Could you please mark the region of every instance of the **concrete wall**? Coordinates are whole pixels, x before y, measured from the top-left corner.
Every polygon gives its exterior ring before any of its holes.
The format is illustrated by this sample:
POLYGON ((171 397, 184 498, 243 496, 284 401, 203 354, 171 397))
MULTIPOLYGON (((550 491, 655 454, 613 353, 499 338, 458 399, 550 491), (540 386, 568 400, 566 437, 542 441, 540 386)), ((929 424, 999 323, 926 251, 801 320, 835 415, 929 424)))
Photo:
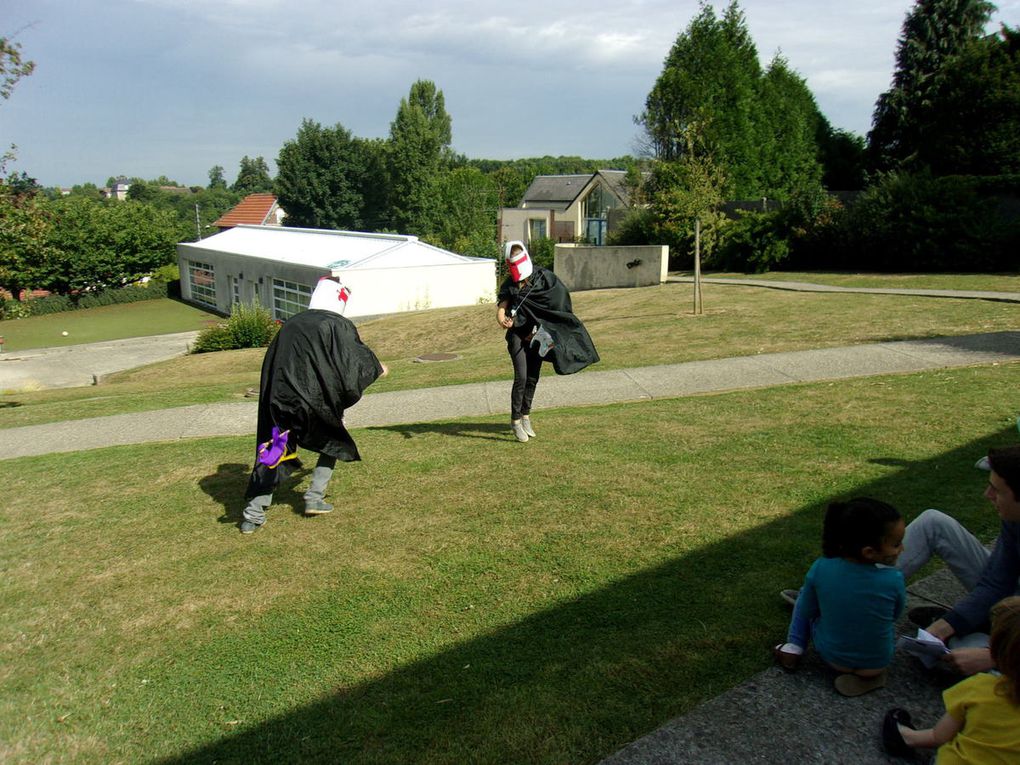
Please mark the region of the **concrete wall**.
POLYGON ((339 270, 334 273, 352 290, 345 314, 349 317, 369 316, 427 309, 472 305, 495 302, 495 261, 481 259, 474 263, 397 268, 339 270))
POLYGON ((656 285, 666 281, 669 250, 668 246, 608 246, 598 247, 568 244, 555 244, 554 271, 570 290, 583 290, 603 288, 636 287, 656 285))

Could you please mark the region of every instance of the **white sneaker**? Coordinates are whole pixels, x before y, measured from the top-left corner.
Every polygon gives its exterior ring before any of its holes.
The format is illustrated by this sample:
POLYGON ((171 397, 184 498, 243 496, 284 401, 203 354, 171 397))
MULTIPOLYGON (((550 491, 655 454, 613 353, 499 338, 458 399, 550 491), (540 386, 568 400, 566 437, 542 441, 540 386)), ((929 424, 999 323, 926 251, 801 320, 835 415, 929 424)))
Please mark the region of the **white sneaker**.
POLYGON ((519 442, 526 442, 529 440, 529 436, 524 427, 521 420, 511 421, 511 425, 515 436, 519 442))
POLYGON ((522 428, 529 438, 533 438, 537 436, 536 435, 532 427, 529 416, 522 416, 521 423, 522 428))

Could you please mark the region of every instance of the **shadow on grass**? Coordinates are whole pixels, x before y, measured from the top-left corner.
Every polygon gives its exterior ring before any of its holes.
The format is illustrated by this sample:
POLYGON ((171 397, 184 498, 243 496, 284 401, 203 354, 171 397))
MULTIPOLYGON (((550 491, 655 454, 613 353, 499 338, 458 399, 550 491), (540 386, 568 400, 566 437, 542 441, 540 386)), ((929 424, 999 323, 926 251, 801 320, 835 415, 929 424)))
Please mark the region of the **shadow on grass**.
MULTIPOLYGON (((817 552, 824 503, 804 505, 785 516, 626 577, 570 601, 566 601, 365 682, 347 688, 162 763, 341 762, 592 762, 608 755, 694 705, 727 690, 768 665, 768 646, 782 635, 788 614, 776 594, 781 587, 795 586, 817 552), (776 560, 788 563, 777 582, 776 560)), ((994 533, 998 521, 980 497, 984 479, 972 466, 988 447, 1016 443, 1016 432, 1008 428, 928 460, 911 462, 880 454, 872 461, 893 466, 885 477, 856 487, 847 495, 872 495, 891 502, 913 519, 933 497, 981 536, 994 533)), ((328 635, 330 612, 346 595, 337 589, 316 606, 328 635)), ((798 737, 827 735, 823 725, 816 731, 798 731, 798 737)), ((767 745, 782 748, 781 739, 767 745)))
POLYGON ((18 407, 22 406, 21 402, 15 401, 9 401, 5 402, 0 402, 0 408, 11 408, 18 407))
POLYGON ((419 435, 431 434, 502 441, 513 440, 509 426, 496 423, 483 423, 461 422, 454 423, 436 422, 426 422, 400 425, 366 427, 366 430, 387 431, 402 435, 407 440, 419 435))
MULTIPOLYGON (((245 503, 244 495, 251 471, 251 466, 239 463, 224 463, 218 466, 216 473, 202 478, 198 481, 199 487, 210 497, 222 506, 223 513, 217 520, 220 524, 240 524, 245 503)), ((295 490, 295 485, 312 471, 302 467, 295 470, 290 476, 273 494, 274 505, 288 504, 295 514, 303 515, 303 495, 295 490)))

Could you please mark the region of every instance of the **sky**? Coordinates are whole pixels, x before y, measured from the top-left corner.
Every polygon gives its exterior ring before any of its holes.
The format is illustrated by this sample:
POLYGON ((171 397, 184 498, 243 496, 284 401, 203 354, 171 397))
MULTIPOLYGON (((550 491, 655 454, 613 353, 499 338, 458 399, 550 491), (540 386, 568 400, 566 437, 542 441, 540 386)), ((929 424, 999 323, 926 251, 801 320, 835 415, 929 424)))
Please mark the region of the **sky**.
MULTIPOLYGON (((242 156, 264 156, 273 171, 280 147, 295 137, 303 118, 343 127, 362 138, 386 137, 400 103, 416 79, 431 79, 443 93, 453 129, 453 149, 469 158, 508 159, 559 154, 604 160, 638 152, 640 128, 634 123, 671 47, 700 9, 697 0, 320 0, 4 0, 0 35, 15 39, 36 68, 0 106, 0 146, 17 145, 17 161, 7 169, 26 172, 45 186, 103 185, 110 176, 153 178, 164 175, 186 185, 207 185, 211 167, 221 165, 232 183, 242 156)), ((764 66, 779 52, 807 83, 832 126, 866 135, 876 99, 890 85, 898 34, 913 0, 743 0, 740 5, 764 66)), ((1020 0, 1000 0, 992 25, 1020 25, 1020 0)), ((727 3, 714 2, 718 15, 727 3)))

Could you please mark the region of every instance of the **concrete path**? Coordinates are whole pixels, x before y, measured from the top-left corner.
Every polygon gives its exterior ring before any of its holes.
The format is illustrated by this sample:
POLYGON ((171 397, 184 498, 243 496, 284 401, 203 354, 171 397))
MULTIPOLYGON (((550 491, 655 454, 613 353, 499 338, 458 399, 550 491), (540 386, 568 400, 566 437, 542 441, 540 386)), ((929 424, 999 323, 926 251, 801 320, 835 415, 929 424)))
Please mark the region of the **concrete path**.
MULTIPOLYGON (((932 726, 944 712, 941 692, 961 678, 941 670, 926 671, 917 660, 898 652, 891 666, 886 687, 857 698, 843 698, 832 688, 835 675, 810 650, 797 672, 790 675, 775 665, 736 687, 669 722, 602 761, 599 765, 881 765, 906 762, 886 755, 881 748, 880 727, 885 711, 894 707, 906 708, 920 727, 932 726)), ((957 581, 945 570, 909 586, 907 608, 932 605, 925 597, 951 604, 965 593, 957 581)), ((916 627, 903 618, 898 626, 898 634, 916 635, 916 627)), ((776 594, 777 608, 784 608, 776 594)))
POLYGON ((95 343, 0 353, 0 392, 86 386, 95 384, 108 374, 185 355, 199 332, 188 332, 108 341, 95 343))
MULTIPOLYGON (((728 278, 703 278, 702 283, 741 286, 750 286, 784 290, 808 292, 832 292, 920 296, 940 298, 973 299, 981 299, 994 301, 1020 303, 1020 292, 928 289, 846 287, 803 282, 756 279, 728 278)), ((693 283, 693 277, 670 275, 666 281, 680 283, 693 283)))
MULTIPOLYGON (((573 376, 545 375, 536 407, 551 408, 667 398, 727 390, 758 388, 784 384, 995 363, 1020 361, 1020 331, 921 340, 880 343, 606 371, 589 370, 573 376)), ((0 430, 4 439, 2 459, 183 438, 254 434, 258 402, 200 405, 0 430)), ((366 395, 347 415, 348 427, 382 426, 509 413, 509 380, 366 395)))

